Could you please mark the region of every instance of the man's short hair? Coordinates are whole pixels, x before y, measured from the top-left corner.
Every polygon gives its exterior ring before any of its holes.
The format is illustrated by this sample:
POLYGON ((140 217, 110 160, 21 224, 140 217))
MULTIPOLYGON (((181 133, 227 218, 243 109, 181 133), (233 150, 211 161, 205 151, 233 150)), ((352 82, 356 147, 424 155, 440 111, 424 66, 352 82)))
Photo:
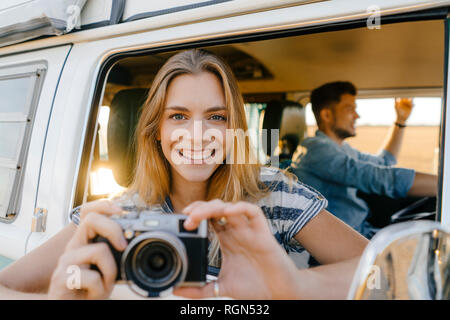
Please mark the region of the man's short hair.
POLYGON ((320 122, 320 111, 334 103, 339 103, 342 95, 345 94, 350 94, 356 97, 357 91, 355 86, 350 82, 346 81, 339 81, 327 83, 315 89, 311 93, 310 100, 312 107, 313 112, 315 116, 318 126, 320 122))

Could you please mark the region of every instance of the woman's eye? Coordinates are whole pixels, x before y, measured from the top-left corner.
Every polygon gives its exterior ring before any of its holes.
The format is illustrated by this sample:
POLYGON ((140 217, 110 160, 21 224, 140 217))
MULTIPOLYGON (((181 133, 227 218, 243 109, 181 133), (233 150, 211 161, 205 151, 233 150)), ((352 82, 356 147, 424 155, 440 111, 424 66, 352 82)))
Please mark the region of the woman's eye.
POLYGON ((221 115, 217 115, 219 114, 215 115, 213 115, 209 118, 212 120, 219 121, 225 121, 227 120, 225 116, 221 115))
POLYGON ((179 120, 184 120, 185 118, 186 117, 182 114, 174 114, 169 117, 170 119, 179 120))

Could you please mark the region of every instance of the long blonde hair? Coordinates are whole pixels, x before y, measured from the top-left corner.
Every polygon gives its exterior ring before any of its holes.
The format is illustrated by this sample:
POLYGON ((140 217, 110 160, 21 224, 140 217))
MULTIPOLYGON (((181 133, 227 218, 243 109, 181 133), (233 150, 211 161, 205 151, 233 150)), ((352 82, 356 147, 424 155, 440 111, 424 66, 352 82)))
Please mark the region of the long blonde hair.
MULTIPOLYGON (((150 205, 162 203, 170 193, 171 183, 170 165, 163 153, 157 138, 165 105, 166 93, 171 81, 177 76, 185 74, 198 74, 202 72, 209 72, 217 76, 221 83, 223 88, 228 116, 228 121, 227 125, 229 129, 240 129, 247 133, 247 126, 243 100, 236 81, 229 67, 218 57, 203 50, 194 49, 181 52, 171 57, 158 72, 151 86, 136 129, 137 151, 137 160, 134 177, 129 191, 138 193, 140 198, 150 205)), ((223 163, 217 168, 208 181, 207 194, 207 200, 218 199, 228 202, 234 202, 251 199, 257 200, 265 194, 264 186, 260 181, 260 173, 261 165, 256 163, 230 164, 223 163)), ((247 155, 254 160, 256 156, 249 140, 247 144, 244 138, 238 136, 233 149, 238 153, 247 155)), ((214 237, 209 254, 210 261, 217 265, 218 251, 218 242, 214 237)))

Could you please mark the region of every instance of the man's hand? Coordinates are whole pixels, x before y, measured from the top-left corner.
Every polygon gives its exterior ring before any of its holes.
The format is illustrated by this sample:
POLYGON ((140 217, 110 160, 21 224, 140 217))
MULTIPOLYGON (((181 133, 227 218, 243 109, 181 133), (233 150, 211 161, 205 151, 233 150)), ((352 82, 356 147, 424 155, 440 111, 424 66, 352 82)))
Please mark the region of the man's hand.
POLYGON ((401 124, 405 124, 410 115, 413 108, 413 103, 411 98, 396 98, 395 101, 395 108, 397 116, 397 118, 396 122, 397 122, 401 124))
MULTIPOLYGON (((203 219, 211 219, 212 225, 221 245, 222 261, 221 269, 218 280, 220 295, 240 299, 295 299, 297 295, 296 288, 297 268, 286 253, 276 241, 269 229, 267 221, 263 213, 259 207, 248 202, 226 203, 220 200, 213 200, 208 202, 198 201, 185 208, 182 213, 189 215, 184 227, 189 230, 195 229, 203 219), (226 218, 226 224, 221 226, 219 218, 226 218)), ((193 298, 199 298, 214 297, 214 283, 210 283, 201 288, 190 287, 181 287, 174 290, 173 294, 193 298)))

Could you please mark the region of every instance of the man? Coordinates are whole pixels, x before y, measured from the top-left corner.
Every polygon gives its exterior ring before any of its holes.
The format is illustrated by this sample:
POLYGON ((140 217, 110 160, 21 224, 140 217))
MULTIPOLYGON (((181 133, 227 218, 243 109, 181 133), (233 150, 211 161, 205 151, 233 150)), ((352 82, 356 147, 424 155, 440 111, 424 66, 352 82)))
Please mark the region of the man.
POLYGON ((387 139, 381 151, 378 156, 362 153, 350 146, 343 140, 356 135, 355 123, 359 116, 356 110, 356 99, 357 90, 351 82, 333 82, 322 85, 311 93, 311 104, 318 126, 315 137, 305 139, 301 144, 307 150, 294 165, 293 171, 301 181, 315 188, 329 200, 329 211, 369 239, 373 236, 377 229, 368 223, 369 208, 365 202, 357 196, 357 190, 372 194, 384 195, 394 198, 400 198, 408 196, 435 196, 437 187, 437 176, 418 172, 411 169, 393 167, 396 163, 396 159, 399 153, 407 121, 412 109, 412 99, 396 99, 395 108, 397 115, 397 119, 390 129, 387 139))

